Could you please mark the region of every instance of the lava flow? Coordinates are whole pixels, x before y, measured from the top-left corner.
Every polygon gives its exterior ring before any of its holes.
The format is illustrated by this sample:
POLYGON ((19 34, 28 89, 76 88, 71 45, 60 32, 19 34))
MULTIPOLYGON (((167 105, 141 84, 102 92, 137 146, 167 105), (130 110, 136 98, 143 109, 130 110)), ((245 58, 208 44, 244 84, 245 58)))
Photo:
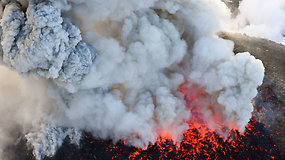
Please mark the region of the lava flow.
MULTIPOLYGON (((229 130, 223 127, 220 131, 211 129, 205 121, 203 121, 200 111, 194 106, 187 106, 192 112, 191 122, 188 122, 189 128, 184 134, 182 141, 179 146, 172 140, 168 138, 161 137, 155 144, 151 145, 146 149, 142 149, 133 147, 126 146, 124 142, 120 142, 113 146, 112 141, 95 140, 90 134, 86 133, 80 144, 79 148, 69 145, 63 145, 59 150, 53 159, 61 159, 61 157, 65 157, 65 159, 79 159, 83 160, 98 159, 129 159, 133 160, 138 159, 282 159, 280 151, 274 142, 272 138, 276 133, 269 132, 271 125, 265 121, 269 121, 268 116, 272 115, 272 110, 263 106, 263 102, 274 101, 274 96, 269 93, 269 89, 264 87, 259 87, 259 94, 253 101, 255 108, 253 115, 244 132, 242 133, 235 129, 229 130), (222 130, 224 134, 227 133, 226 137, 218 133, 222 130)), ((204 94, 203 91, 198 92, 190 97, 187 93, 187 88, 180 87, 180 91, 184 94, 187 105, 196 98, 204 94)))

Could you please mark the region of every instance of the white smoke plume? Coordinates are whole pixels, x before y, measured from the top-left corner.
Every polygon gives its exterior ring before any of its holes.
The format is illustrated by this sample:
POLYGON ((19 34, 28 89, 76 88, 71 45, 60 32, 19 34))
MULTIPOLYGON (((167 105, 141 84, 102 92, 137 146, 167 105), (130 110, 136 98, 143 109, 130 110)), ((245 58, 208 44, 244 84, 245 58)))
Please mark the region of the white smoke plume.
POLYGON ((248 53, 241 53, 234 55, 232 42, 220 39, 217 35, 219 31, 226 30, 233 22, 229 10, 224 3, 218 0, 149 0, 145 1, 131 0, 63 0, 59 1, 51 0, 6 0, 1 2, 0 14, 1 56, 2 63, 13 71, 8 70, 2 67, 0 71, 0 77, 3 83, 0 84, 1 106, 0 118, 1 122, 0 131, 0 154, 13 140, 9 134, 15 130, 20 134, 25 134, 28 142, 34 149, 34 154, 38 160, 46 156, 53 156, 62 143, 66 136, 78 143, 78 136, 82 130, 88 131, 98 138, 111 139, 115 142, 123 139, 129 145, 145 148, 164 134, 170 135, 175 141, 179 142, 188 126, 186 122, 191 120, 190 110, 185 105, 184 98, 178 87, 186 81, 197 84, 208 93, 213 101, 206 101, 202 109, 207 121, 211 124, 211 110, 206 106, 213 105, 216 112, 220 113, 219 120, 231 129, 234 122, 239 130, 243 131, 249 120, 253 109, 250 101, 256 94, 256 87, 262 83, 264 69, 261 61, 256 59, 248 53), (11 100, 14 96, 18 97, 19 101, 11 100), (14 71, 18 72, 25 77, 18 76, 14 71))
POLYGON ((285 0, 244 0, 240 2, 239 10, 240 14, 236 17, 236 21, 234 25, 238 27, 235 29, 242 33, 245 33, 252 36, 264 38, 280 43, 285 44, 285 0))

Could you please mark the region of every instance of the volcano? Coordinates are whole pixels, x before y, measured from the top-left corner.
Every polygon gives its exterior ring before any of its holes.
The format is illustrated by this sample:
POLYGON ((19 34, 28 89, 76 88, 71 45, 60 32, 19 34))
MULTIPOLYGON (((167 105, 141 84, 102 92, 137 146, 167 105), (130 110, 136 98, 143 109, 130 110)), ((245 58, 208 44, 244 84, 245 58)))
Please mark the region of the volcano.
POLYGON ((0 6, 0 160, 57 160, 134 159, 285 159, 285 108, 285 58, 285 0, 143 0, 1 0, 0 6))

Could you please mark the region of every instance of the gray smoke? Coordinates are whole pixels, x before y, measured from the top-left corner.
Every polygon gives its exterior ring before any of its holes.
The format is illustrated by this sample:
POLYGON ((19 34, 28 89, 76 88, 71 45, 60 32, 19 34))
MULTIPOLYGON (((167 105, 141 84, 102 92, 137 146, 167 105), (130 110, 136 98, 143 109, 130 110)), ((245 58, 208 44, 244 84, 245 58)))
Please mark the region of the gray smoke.
POLYGON ((81 138, 81 134, 78 130, 71 128, 73 129, 65 129, 55 126, 51 124, 44 124, 44 123, 37 127, 39 127, 40 128, 35 128, 35 133, 32 129, 26 136, 27 142, 32 144, 34 148, 36 148, 33 153, 36 159, 41 159, 45 157, 43 156, 47 156, 52 157, 56 152, 58 148, 62 145, 64 138, 68 136, 71 141, 69 141, 73 144, 79 145, 79 143, 81 138))
POLYGON ((190 109, 186 108, 184 98, 178 87, 186 81, 201 88, 209 95, 209 99, 197 98, 202 101, 201 110, 205 120, 215 129, 220 123, 213 120, 213 115, 219 112, 219 121, 230 128, 236 128, 243 131, 249 120, 253 109, 250 101, 256 94, 256 87, 262 83, 264 69, 261 61, 256 59, 248 53, 233 54, 233 42, 220 39, 217 35, 219 31, 228 29, 233 22, 230 13, 225 4, 218 0, 149 0, 145 1, 131 0, 76 0, 21 0, 7 0, 0 3, 0 24, 1 44, 0 49, 2 64, 9 67, 12 71, 0 67, 0 77, 2 81, 12 80, 0 85, 4 89, 0 91, 1 105, 0 121, 4 124, 0 126, 0 152, 13 142, 13 136, 8 136, 15 130, 25 136, 29 143, 34 149, 34 154, 38 160, 46 156, 53 156, 65 137, 69 137, 75 143, 79 143, 80 131, 84 130, 90 132, 97 138, 112 139, 114 143, 122 139, 129 145, 144 148, 156 141, 158 137, 167 135, 172 137, 178 144, 187 128, 187 121, 191 120, 190 109), (19 101, 11 101, 13 96, 17 96, 19 101), (32 112, 37 109, 38 116, 32 112), (22 76, 17 75, 14 71, 19 72, 22 76), (21 114, 21 109, 27 114, 21 114), (209 106, 215 107, 213 111, 209 106), (14 87, 18 83, 19 87, 14 87))
POLYGON ((0 89, 0 99, 1 103, 0 108, 0 155, 1 159, 6 159, 4 155, 6 147, 15 143, 16 139, 22 134, 26 134, 34 128, 37 128, 38 124, 42 123, 43 118, 48 116, 55 108, 53 101, 45 94, 48 85, 48 81, 42 79, 40 80, 35 80, 31 77, 24 78, 20 76, 16 73, 9 70, 5 67, 1 66, 0 69, 1 72, 0 77, 1 82, 0 89))
POLYGON ((69 22, 63 19, 60 14, 60 10, 55 7, 52 2, 35 3, 30 3, 25 13, 21 9, 18 3, 10 3, 6 5, 2 17, 1 22, 2 34, 3 32, 1 43, 3 51, 3 62, 20 73, 30 73, 48 78, 54 79, 55 82, 71 90, 74 89, 74 85, 83 79, 84 75, 88 73, 93 60, 96 54, 82 41, 79 29, 74 26, 69 22))

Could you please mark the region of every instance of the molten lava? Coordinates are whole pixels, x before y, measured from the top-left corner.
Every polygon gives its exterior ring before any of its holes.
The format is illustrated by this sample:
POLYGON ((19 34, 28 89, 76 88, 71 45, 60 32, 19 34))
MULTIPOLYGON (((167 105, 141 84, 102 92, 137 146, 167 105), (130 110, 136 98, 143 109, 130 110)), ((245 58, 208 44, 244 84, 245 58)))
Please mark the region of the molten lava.
POLYGON ((80 145, 79 150, 73 150, 71 154, 66 155, 67 153, 62 151, 67 149, 61 148, 56 155, 58 157, 70 157, 70 159, 79 159, 83 160, 96 159, 129 159, 133 160, 146 159, 255 159, 282 159, 280 156, 280 151, 273 141, 272 138, 273 134, 269 132, 270 124, 266 122, 270 119, 267 119, 271 112, 270 108, 262 106, 264 102, 273 101, 268 89, 263 87, 259 87, 259 95, 252 101, 255 105, 255 110, 251 119, 246 128, 244 134, 235 129, 229 129, 226 127, 222 127, 219 129, 211 129, 203 119, 199 109, 197 107, 189 106, 190 102, 201 96, 206 94, 196 86, 192 86, 197 92, 193 95, 189 96, 187 88, 182 88, 186 86, 182 84, 180 90, 184 95, 187 106, 192 112, 191 122, 188 122, 189 128, 185 133, 181 143, 178 145, 172 140, 168 136, 159 138, 156 143, 151 145, 146 149, 142 149, 128 146, 122 141, 114 145, 111 141, 95 140, 92 136, 87 133, 80 145), (223 136, 219 133, 227 133, 227 135, 223 136))

